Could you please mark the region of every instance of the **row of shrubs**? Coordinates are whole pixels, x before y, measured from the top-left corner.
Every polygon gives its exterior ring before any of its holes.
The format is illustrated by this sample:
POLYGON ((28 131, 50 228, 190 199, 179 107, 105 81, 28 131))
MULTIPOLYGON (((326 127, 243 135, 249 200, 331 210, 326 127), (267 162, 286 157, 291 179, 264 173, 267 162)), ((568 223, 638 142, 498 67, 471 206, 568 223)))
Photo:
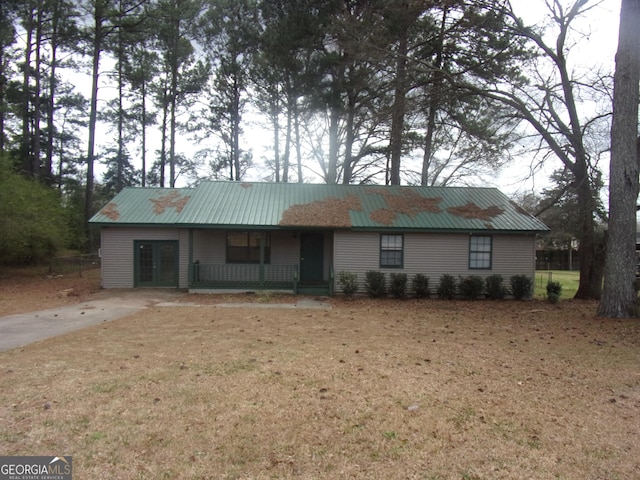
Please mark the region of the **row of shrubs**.
MULTIPOLYGON (((451 300, 455 298, 462 298, 468 300, 474 300, 483 297, 498 300, 503 299, 509 295, 518 300, 531 298, 533 290, 533 279, 525 275, 515 275, 510 278, 510 290, 505 287, 503 276, 495 274, 485 278, 473 275, 457 278, 449 274, 445 274, 440 277, 440 281, 435 291, 438 298, 451 300)), ((396 298, 404 298, 408 296, 408 276, 404 273, 390 273, 389 278, 389 285, 387 291, 387 280, 384 272, 376 271, 368 271, 365 275, 365 286, 366 294, 374 299, 390 294, 396 298)), ((356 273, 343 271, 338 273, 338 282, 343 292, 347 297, 351 297, 360 289, 356 273)), ((428 298, 431 293, 429 286, 429 278, 422 274, 417 274, 411 278, 411 290, 415 298, 428 298)), ((551 282, 547 287, 549 300, 553 300, 548 289, 552 288, 555 301, 559 299, 561 287, 558 282, 551 282)))

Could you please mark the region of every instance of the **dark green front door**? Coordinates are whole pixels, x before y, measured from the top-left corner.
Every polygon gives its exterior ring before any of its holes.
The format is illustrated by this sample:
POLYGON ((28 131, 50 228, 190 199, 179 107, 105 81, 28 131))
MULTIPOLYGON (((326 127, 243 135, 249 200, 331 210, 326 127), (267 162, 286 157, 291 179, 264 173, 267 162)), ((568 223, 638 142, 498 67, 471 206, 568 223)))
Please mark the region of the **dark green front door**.
POLYGON ((301 238, 300 280, 301 284, 306 285, 318 284, 323 282, 324 250, 324 233, 302 233, 301 238))
POLYGON ((171 287, 178 287, 178 241, 157 241, 134 241, 135 257, 135 286, 140 287, 154 287, 158 286, 171 287))

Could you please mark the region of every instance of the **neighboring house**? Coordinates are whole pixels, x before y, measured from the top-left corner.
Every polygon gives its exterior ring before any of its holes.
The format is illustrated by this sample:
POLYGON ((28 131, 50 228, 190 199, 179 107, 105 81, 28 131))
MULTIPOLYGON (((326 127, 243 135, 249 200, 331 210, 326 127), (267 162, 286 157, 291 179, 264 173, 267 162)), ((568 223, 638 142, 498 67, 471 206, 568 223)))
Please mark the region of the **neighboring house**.
POLYGON ((418 273, 428 276, 433 290, 444 273, 456 276, 501 274, 505 280, 518 273, 534 277, 536 233, 547 231, 547 227, 513 203, 495 188, 423 187, 226 182, 205 182, 194 188, 129 188, 124 190, 90 220, 91 224, 101 228, 102 286, 106 288, 169 287, 196 289, 276 289, 318 294, 340 291, 336 278, 339 271, 356 272, 363 292, 365 273, 370 270, 407 273, 409 278, 418 273))

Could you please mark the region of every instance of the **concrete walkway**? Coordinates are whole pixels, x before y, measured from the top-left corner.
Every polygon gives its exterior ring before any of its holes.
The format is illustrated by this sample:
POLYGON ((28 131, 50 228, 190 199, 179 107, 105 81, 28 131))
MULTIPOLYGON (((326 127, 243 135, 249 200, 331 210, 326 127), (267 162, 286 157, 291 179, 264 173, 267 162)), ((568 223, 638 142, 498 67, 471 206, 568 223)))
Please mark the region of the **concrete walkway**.
POLYGON ((196 302, 165 302, 159 303, 155 306, 163 307, 174 306, 181 306, 198 307, 202 306, 228 308, 256 308, 279 309, 329 309, 331 308, 330 304, 314 298, 302 297, 296 299, 295 303, 279 303, 257 302, 222 303, 210 304, 200 304, 196 302))
POLYGON ((180 301, 187 293, 174 290, 155 290, 134 289, 130 290, 104 290, 97 294, 95 300, 33 312, 0 317, 0 352, 24 346, 41 340, 127 316, 152 306, 167 307, 190 307, 197 306, 222 307, 257 308, 331 308, 328 304, 314 299, 302 297, 292 304, 260 303, 238 303, 202 304, 180 301))

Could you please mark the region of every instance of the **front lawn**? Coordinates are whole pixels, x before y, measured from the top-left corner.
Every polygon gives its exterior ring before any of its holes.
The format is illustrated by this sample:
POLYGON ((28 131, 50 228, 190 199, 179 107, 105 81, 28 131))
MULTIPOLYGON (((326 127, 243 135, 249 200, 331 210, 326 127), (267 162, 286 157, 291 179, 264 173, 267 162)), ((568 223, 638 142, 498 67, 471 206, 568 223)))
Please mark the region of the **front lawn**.
POLYGON ((517 302, 362 299, 333 299, 329 310, 265 308, 226 308, 219 306, 152 307, 136 315, 0 354, 0 443, 4 455, 73 455, 74 478, 146 479, 177 478, 264 479, 284 478, 309 479, 340 478, 371 479, 636 479, 640 471, 640 322, 596 319, 594 302, 564 301, 556 305, 538 301, 517 302))

